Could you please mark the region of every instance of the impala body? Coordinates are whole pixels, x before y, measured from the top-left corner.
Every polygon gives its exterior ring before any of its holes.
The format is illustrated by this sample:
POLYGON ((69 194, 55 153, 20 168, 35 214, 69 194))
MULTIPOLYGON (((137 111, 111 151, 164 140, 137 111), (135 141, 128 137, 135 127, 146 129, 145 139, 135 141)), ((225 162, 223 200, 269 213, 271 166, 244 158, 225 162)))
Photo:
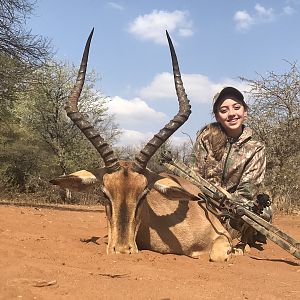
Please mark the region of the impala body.
POLYGON ((79 191, 83 191, 96 186, 100 191, 99 197, 105 200, 105 206, 108 225, 108 237, 107 254, 120 253, 128 254, 137 253, 139 249, 147 249, 158 252, 180 254, 195 257, 208 252, 211 261, 225 261, 231 256, 231 241, 230 236, 216 217, 206 210, 204 206, 198 202, 200 190, 185 179, 168 174, 156 174, 147 168, 147 163, 153 155, 168 138, 187 120, 191 112, 189 101, 184 89, 174 48, 167 32, 167 34, 172 60, 175 86, 179 103, 179 110, 175 117, 158 132, 146 145, 136 157, 134 161, 121 161, 116 158, 112 149, 78 109, 77 104, 84 82, 90 44, 93 33, 92 31, 87 41, 76 83, 65 106, 67 114, 70 118, 93 144, 103 159, 105 167, 92 172, 83 170, 51 180, 50 182, 63 188, 67 188, 79 191))

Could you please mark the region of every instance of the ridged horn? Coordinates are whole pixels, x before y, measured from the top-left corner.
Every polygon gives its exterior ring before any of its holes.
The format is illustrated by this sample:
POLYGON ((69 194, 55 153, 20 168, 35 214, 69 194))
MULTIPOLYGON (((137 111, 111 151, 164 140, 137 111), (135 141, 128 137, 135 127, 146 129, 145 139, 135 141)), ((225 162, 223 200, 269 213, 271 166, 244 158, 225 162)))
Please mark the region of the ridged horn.
POLYGON ((97 131, 94 127, 83 114, 79 112, 77 104, 84 84, 87 66, 90 45, 94 30, 93 28, 87 40, 83 54, 79 71, 77 77, 76 82, 67 100, 65 107, 68 116, 94 146, 101 156, 109 172, 113 172, 119 169, 120 165, 118 159, 116 158, 112 149, 105 141, 97 131))
POLYGON ((173 44, 169 35, 166 30, 166 33, 169 45, 172 61, 174 80, 177 95, 179 103, 179 111, 167 125, 156 134, 154 136, 145 146, 135 158, 135 170, 138 172, 142 172, 146 168, 147 164, 150 159, 160 147, 176 130, 186 122, 189 117, 191 113, 191 108, 189 100, 185 92, 184 86, 182 81, 177 58, 173 44))

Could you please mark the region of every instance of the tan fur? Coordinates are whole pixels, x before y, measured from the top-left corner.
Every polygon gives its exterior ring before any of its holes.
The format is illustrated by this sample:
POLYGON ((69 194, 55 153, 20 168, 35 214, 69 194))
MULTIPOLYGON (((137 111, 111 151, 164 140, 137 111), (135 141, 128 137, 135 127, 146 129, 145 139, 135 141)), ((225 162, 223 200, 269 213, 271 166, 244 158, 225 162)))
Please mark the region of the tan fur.
POLYGON ((92 174, 92 173, 85 170, 82 170, 75 172, 68 175, 64 175, 52 180, 49 182, 55 185, 59 185, 62 188, 67 188, 76 191, 82 191, 86 190, 91 186, 97 182, 97 180, 96 176, 92 174))
MULTIPOLYGON (((230 258, 231 246, 231 239, 229 234, 224 228, 218 219, 206 210, 205 206, 195 201, 185 201, 188 199, 183 199, 180 201, 171 201, 159 193, 154 189, 152 189, 143 208, 140 228, 137 237, 137 242, 139 249, 148 249, 162 253, 171 253, 196 257, 209 252, 209 257, 211 261, 226 261, 230 258)), ((189 183, 188 191, 192 194, 196 194, 197 187, 189 183)), ((187 181, 177 177, 178 181, 187 186, 187 181)), ((164 183, 168 182, 165 179, 164 183)))
POLYGON ((229 259, 231 251, 231 242, 230 235, 215 216, 206 210, 205 206, 196 201, 200 190, 185 179, 166 174, 158 175, 146 170, 144 174, 134 172, 132 162, 120 162, 121 167, 117 172, 107 173, 102 169, 94 175, 87 171, 81 171, 54 179, 52 183, 66 187, 80 189, 85 189, 91 186, 100 185, 107 199, 106 206, 106 212, 108 223, 108 243, 107 254, 120 253, 137 253, 139 249, 146 249, 162 253, 171 253, 195 257, 207 253, 211 261, 225 261, 229 259), (149 193, 148 186, 153 187, 149 193), (78 184, 76 188, 74 181, 78 184))
MULTIPOLYGON (((147 185, 147 180, 144 176, 136 172, 132 172, 126 163, 124 170, 124 163, 122 168, 117 172, 110 174, 105 174, 103 178, 103 184, 111 200, 111 215, 107 213, 108 223, 108 235, 109 239, 107 249, 107 253, 138 253, 138 248, 135 241, 137 227, 136 216, 136 209, 139 197, 143 192, 147 185), (127 212, 126 216, 123 215, 127 212)), ((110 207, 106 208, 110 210, 110 207)))

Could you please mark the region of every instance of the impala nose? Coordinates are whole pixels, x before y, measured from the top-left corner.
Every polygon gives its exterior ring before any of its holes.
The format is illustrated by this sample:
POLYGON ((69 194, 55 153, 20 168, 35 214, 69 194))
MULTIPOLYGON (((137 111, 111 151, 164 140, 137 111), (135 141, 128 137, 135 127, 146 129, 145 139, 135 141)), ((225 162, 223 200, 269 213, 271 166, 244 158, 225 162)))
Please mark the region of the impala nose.
POLYGON ((130 245, 117 245, 119 246, 115 246, 111 249, 113 250, 112 253, 115 254, 129 254, 138 253, 138 251, 137 247, 134 247, 130 245))

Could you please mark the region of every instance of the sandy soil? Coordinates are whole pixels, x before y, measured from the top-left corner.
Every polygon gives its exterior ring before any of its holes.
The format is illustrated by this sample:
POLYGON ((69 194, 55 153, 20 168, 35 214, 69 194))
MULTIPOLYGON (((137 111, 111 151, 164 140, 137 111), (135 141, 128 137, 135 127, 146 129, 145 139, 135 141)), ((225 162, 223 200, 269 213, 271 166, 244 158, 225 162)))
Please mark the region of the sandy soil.
MULTIPOLYGON (((104 212, 99 210, 81 211, 79 207, 74 211, 1 205, 0 210, 0 299, 165 299, 300 299, 300 261, 270 241, 262 250, 252 248, 251 253, 244 256, 235 257, 228 263, 210 263, 207 256, 203 256, 199 259, 193 259, 185 256, 165 255, 148 251, 143 251, 135 255, 106 255, 106 221, 104 212)), ((300 215, 293 216, 276 216, 274 224, 300 241, 300 215)))

